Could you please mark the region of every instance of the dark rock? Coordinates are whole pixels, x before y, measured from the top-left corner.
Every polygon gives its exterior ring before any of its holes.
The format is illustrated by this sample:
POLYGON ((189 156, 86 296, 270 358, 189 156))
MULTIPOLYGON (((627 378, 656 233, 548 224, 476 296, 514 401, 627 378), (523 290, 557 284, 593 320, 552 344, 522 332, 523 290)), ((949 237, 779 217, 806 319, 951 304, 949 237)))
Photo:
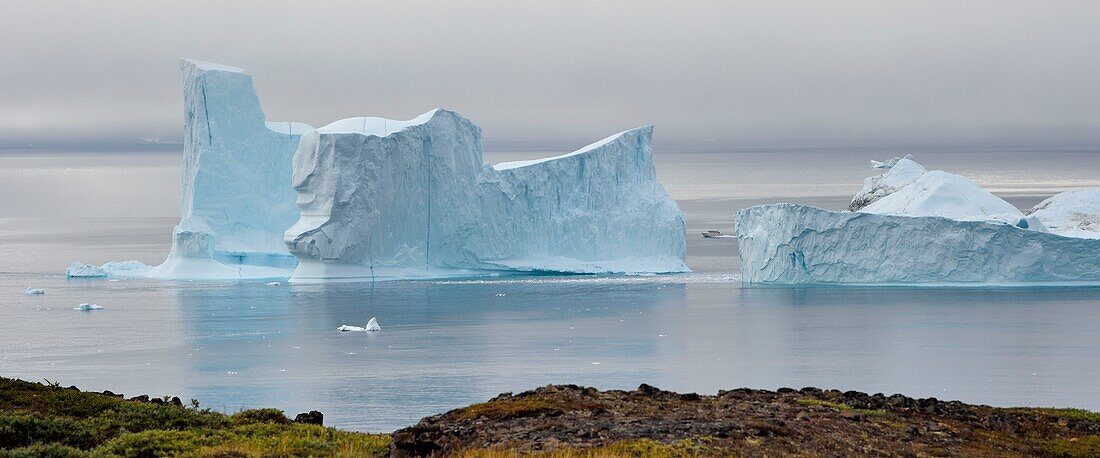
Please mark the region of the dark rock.
POLYGON ((66 388, 68 390, 80 392, 80 389, 74 385, 66 388))
POLYGON ((136 396, 129 399, 130 401, 141 402, 145 403, 150 402, 150 399, 148 395, 138 395, 140 396, 136 396))
POLYGON ((662 393, 662 390, 647 384, 642 383, 637 389, 636 392, 640 394, 647 395, 653 395, 662 393))
POLYGON ((102 394, 107 396, 119 398, 123 398, 124 397, 122 393, 116 394, 109 390, 103 390, 102 394))
POLYGON ((795 390, 791 388, 785 387, 783 388, 779 388, 776 392, 779 394, 786 394, 795 393, 795 390))
POLYGON ((699 394, 695 393, 686 393, 679 396, 681 400, 686 401, 699 401, 701 398, 699 394))
POLYGON ((408 457, 435 456, 444 450, 444 447, 440 444, 428 439, 427 435, 420 435, 413 432, 403 431, 393 433, 391 447, 391 456, 399 458, 408 457))
POLYGON ((307 413, 300 413, 295 417, 294 421, 298 423, 318 425, 323 425, 323 414, 318 411, 314 410, 307 413))
POLYGON ((150 401, 151 403, 159 405, 164 405, 165 403, 165 401, 161 398, 151 398, 150 401))
POLYGON ((178 407, 182 407, 184 405, 183 404, 180 398, 178 397, 173 396, 170 400, 169 402, 173 405, 178 407))

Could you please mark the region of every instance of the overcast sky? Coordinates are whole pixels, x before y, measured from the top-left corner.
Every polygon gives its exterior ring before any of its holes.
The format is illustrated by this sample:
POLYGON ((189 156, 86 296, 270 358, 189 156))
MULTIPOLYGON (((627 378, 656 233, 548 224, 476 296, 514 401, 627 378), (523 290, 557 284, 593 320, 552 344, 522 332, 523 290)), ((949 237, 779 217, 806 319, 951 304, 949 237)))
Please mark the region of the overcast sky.
POLYGON ((297 120, 320 126, 344 117, 365 115, 407 119, 440 105, 459 112, 483 127, 486 141, 582 144, 637 125, 656 124, 656 144, 700 140, 732 145, 903 143, 907 142, 1100 143, 1100 1, 901 1, 757 2, 522 1, 248 2, 202 1, 0 1, 0 144, 130 142, 142 135, 180 139, 182 112, 178 58, 189 57, 243 67, 252 75, 269 120, 297 120))

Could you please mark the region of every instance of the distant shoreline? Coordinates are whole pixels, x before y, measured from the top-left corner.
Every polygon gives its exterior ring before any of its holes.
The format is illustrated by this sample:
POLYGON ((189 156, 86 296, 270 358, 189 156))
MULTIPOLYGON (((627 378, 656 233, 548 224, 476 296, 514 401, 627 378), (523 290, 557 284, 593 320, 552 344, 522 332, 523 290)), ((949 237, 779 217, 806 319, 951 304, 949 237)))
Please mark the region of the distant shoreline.
POLYGON ((251 409, 228 415, 200 408, 199 401, 136 396, 128 400, 113 392, 82 392, 75 387, 0 378, 0 456, 251 456, 272 455, 355 456, 510 456, 545 453, 551 456, 668 456, 787 455, 791 454, 905 456, 933 455, 1006 456, 1096 456, 1100 451, 1100 413, 1076 409, 1028 408, 998 408, 959 402, 811 388, 772 391, 745 389, 721 391, 715 396, 668 392, 644 384, 634 391, 607 390, 555 384, 515 395, 505 393, 487 402, 428 417, 413 426, 388 434, 357 433, 322 427, 320 412, 303 413, 292 420, 276 409, 251 409))

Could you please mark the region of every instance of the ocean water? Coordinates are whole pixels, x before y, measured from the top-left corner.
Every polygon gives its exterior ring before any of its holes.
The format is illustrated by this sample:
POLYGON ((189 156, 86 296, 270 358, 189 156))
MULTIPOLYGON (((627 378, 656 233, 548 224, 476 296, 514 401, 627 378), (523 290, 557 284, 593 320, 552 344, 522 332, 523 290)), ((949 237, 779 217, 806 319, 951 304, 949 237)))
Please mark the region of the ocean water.
MULTIPOLYGON (((758 203, 792 201, 839 210, 872 172, 867 161, 892 155, 884 151, 772 150, 701 153, 660 150, 656 156, 659 176, 686 214, 690 274, 654 276, 558 276, 496 277, 458 280, 265 286, 263 282, 224 283, 65 279, 67 263, 131 259, 158 264, 169 249, 171 228, 178 219, 179 152, 0 151, 0 375, 124 393, 198 398, 204 406, 228 412, 267 405, 293 413, 322 410, 327 424, 357 430, 390 432, 422 417, 488 399, 503 391, 520 391, 555 382, 624 389, 647 383, 667 389, 708 393, 739 387, 768 388, 812 386, 960 400, 994 405, 1071 406, 1100 410, 1100 288, 926 288, 746 287, 740 283, 735 239, 702 239, 698 233, 711 228, 729 232, 733 211, 758 203), (340 324, 362 324, 377 315, 382 333, 338 333, 340 324), (82 301, 104 306, 94 313, 71 310, 82 301), (31 286, 46 288, 45 296, 27 297, 22 291, 31 286)), ((1059 191, 1100 185, 1100 151, 944 150, 917 153, 923 165, 964 174, 1024 209, 1059 191)), ((529 159, 554 153, 486 153, 489 162, 529 159)))

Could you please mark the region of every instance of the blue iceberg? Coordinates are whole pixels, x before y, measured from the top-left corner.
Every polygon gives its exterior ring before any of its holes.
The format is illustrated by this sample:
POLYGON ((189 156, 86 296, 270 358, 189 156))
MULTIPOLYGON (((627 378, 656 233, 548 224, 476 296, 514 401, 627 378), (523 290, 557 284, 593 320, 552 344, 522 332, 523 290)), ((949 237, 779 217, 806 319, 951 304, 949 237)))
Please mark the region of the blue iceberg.
POLYGON ((652 160, 651 127, 629 130, 564 156, 492 166, 482 161, 481 129, 455 112, 438 109, 407 122, 376 118, 348 118, 318 129, 302 123, 266 121, 250 77, 239 68, 206 62, 182 60, 185 115, 181 218, 173 233, 171 252, 161 266, 139 266, 122 272, 112 266, 71 266, 70 276, 115 276, 178 279, 336 278, 382 279, 439 277, 500 272, 552 271, 565 273, 680 272, 689 270, 685 263, 684 216, 657 179, 652 160))
POLYGON ((908 158, 878 164, 879 168, 899 169, 870 179, 853 200, 852 211, 837 212, 796 204, 767 204, 737 211, 735 220, 743 282, 768 284, 973 285, 1100 284, 1100 239, 1078 234, 1091 231, 1100 219, 1100 195, 1097 191, 1066 193, 1046 200, 1028 216, 961 176, 939 171, 928 172, 908 158))
POLYGON ((466 275, 489 271, 541 271, 579 273, 656 273, 689 271, 684 261, 685 227, 682 213, 658 181, 652 161, 650 126, 619 133, 569 154, 537 160, 487 165, 482 158, 481 129, 457 113, 439 108, 408 121, 367 118, 346 119, 305 134, 294 159, 294 179, 301 219, 286 232, 286 242, 300 262, 292 281, 328 278, 398 278, 466 275))

